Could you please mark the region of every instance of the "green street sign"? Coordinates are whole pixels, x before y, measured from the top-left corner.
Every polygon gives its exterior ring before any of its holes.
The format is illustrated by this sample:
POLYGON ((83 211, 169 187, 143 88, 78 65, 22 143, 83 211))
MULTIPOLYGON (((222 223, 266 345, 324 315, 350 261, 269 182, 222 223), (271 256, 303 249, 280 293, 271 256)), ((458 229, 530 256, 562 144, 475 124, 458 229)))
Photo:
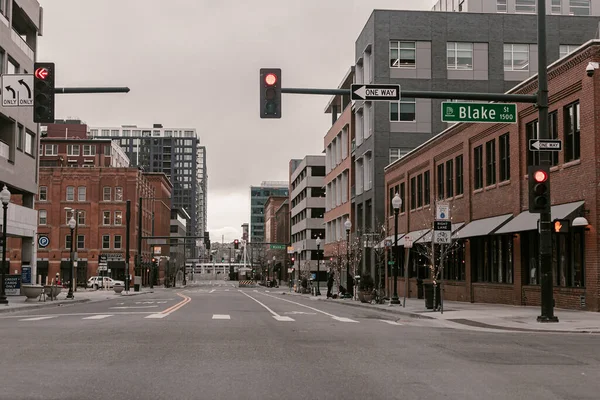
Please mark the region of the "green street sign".
POLYGON ((394 265, 394 261, 388 261, 388 265, 394 265))
POLYGON ((271 244, 270 247, 271 250, 286 250, 287 248, 288 247, 284 244, 271 244))
POLYGON ((441 113, 443 122, 462 122, 485 123, 517 123, 517 109, 516 104, 494 103, 451 102, 442 102, 442 106, 441 113))

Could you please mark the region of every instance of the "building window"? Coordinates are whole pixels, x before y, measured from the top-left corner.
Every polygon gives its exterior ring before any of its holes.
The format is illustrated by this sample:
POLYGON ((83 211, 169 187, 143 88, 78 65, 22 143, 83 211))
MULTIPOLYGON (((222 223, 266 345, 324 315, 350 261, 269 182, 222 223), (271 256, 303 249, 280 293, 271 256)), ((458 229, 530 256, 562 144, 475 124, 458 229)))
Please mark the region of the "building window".
POLYGON ((114 249, 121 249, 122 247, 122 236, 120 235, 115 235, 114 238, 114 249))
POLYGON ((66 201, 74 201, 74 187, 72 186, 67 186, 66 189, 66 201))
POLYGON ((58 145, 54 144, 46 144, 45 147, 45 155, 48 156, 58 155, 58 145))
POLYGON ((47 186, 40 186, 39 188, 38 201, 47 201, 47 194, 48 190, 47 186))
POLYGON ((68 146, 67 144, 67 155, 70 156, 79 156, 80 154, 80 146, 78 145, 69 144, 68 146))
POLYGON ((35 134, 32 132, 28 130, 26 130, 25 141, 25 153, 31 155, 35 154, 34 153, 35 134))
POLYGON ((565 162, 576 160, 580 158, 580 105, 578 101, 565 107, 564 113, 565 127, 564 134, 565 132, 565 154, 564 152, 565 162))
POLYGON ((103 225, 110 225, 111 220, 110 217, 110 211, 103 211, 103 225))
POLYGON ((103 235, 102 238, 102 249, 110 249, 110 235, 103 235))
POLYGON ((455 180, 456 188, 455 192, 457 196, 463 194, 463 157, 464 156, 460 155, 455 158, 455 180))
POLYGON ((412 149, 408 148, 390 148, 389 151, 389 164, 390 164, 406 155, 412 149))
POLYGON ((474 189, 481 189, 483 186, 483 146, 479 146, 474 149, 474 189))
POLYGON ((86 200, 86 187, 82 186, 78 187, 78 201, 81 202, 85 202, 86 200))
POLYGON ((39 210, 39 225, 46 225, 47 223, 47 210, 39 210))
POLYGON ((77 216, 78 214, 78 222, 77 220, 78 225, 85 225, 86 222, 85 219, 86 216, 85 211, 78 211, 77 216))
POLYGON ((114 211, 114 225, 122 225, 122 211, 114 211))
POLYGON ((488 186, 492 185, 496 183, 496 165, 495 140, 491 140, 486 143, 486 185, 488 186))
POLYGON ((499 137, 500 167, 500 182, 510 180, 510 149, 509 134, 507 133, 499 137))
POLYGON ((85 236, 83 235, 78 235, 77 238, 77 249, 80 250, 85 248, 85 236))
POLYGON ((535 13, 536 11, 536 0, 516 0, 515 3, 515 9, 517 13, 535 13))
POLYGON ((507 11, 507 0, 497 0, 497 12, 500 13, 506 13, 507 11))
POLYGON ((431 196, 430 187, 431 182, 430 181, 430 171, 425 171, 424 174, 424 205, 429 205, 431 196))
POLYGON ((445 194, 444 187, 444 164, 442 163, 437 166, 437 198, 439 199, 443 199, 445 194))
POLYGON ((463 240, 450 247, 452 249, 447 253, 446 258, 444 265, 443 271, 445 280, 458 281, 463 281, 466 279, 465 262, 465 252, 466 248, 465 241, 463 240))
POLYGON ((402 98, 400 102, 390 102, 390 121, 413 122, 416 120, 416 102, 414 98, 402 98))
POLYGON ((447 70, 473 70, 473 43, 449 42, 447 44, 447 70))
POLYGON ((417 176, 417 207, 422 207, 423 205, 423 176, 422 174, 417 176))
POLYGON ((390 41, 390 67, 395 68, 415 68, 416 64, 416 43, 414 42, 390 41))
POLYGON ((410 186, 411 196, 411 205, 410 203, 411 210, 417 209, 416 208, 416 178, 414 177, 412 177, 410 182, 411 188, 410 186))
POLYGON ((504 44, 504 71, 529 71, 529 44, 504 44))
POLYGON ((94 145, 83 145, 83 155, 86 156, 94 156, 96 153, 96 146, 94 145))
MULTIPOLYGON (((549 114, 549 133, 551 139, 558 139, 558 112, 554 111, 549 114)), ((553 151, 551 153, 551 165, 554 166, 558 165, 558 158, 559 152, 553 151)))
POLYGON ((571 53, 579 47, 579 45, 560 45, 559 48, 559 57, 562 58, 566 56, 571 53))
POLYGON ((400 211, 401 213, 405 212, 406 208, 405 189, 405 184, 403 181, 400 185, 400 189, 399 194, 402 201, 401 208, 400 206, 400 211))
POLYGON ((111 187, 104 187, 103 190, 103 201, 111 201, 111 187))
POLYGON ((18 74, 19 72, 19 64, 15 61, 12 58, 8 57, 8 63, 7 74, 11 75, 14 74, 18 74))
POLYGON ((509 284, 513 284, 513 244, 512 235, 490 235, 488 236, 472 238, 471 250, 472 282, 504 283, 509 284))
POLYGON ((551 13, 554 14, 560 14, 562 13, 561 8, 561 0, 552 0, 551 3, 551 13))
POLYGON ((65 249, 71 250, 71 243, 72 243, 71 239, 72 239, 70 234, 65 236, 65 249))
POLYGON ((115 201, 123 201, 123 188, 121 187, 115 187, 115 201))
POLYGON ((446 197, 449 198, 453 197, 454 186, 453 179, 454 177, 453 160, 451 159, 446 162, 446 197))
POLYGON ((21 150, 23 149, 24 139, 23 134, 24 128, 23 126, 19 124, 18 126, 17 141, 17 149, 21 150))
MULTIPOLYGON (((526 124, 526 145, 529 150, 529 146, 530 140, 537 139, 538 137, 538 121, 534 120, 526 124)), ((534 151, 528 150, 527 153, 527 166, 532 166, 540 164, 539 155, 540 154, 538 151, 534 151)))
POLYGON ((583 16, 589 16, 590 14, 590 0, 570 0, 569 3, 570 11, 570 15, 583 16))

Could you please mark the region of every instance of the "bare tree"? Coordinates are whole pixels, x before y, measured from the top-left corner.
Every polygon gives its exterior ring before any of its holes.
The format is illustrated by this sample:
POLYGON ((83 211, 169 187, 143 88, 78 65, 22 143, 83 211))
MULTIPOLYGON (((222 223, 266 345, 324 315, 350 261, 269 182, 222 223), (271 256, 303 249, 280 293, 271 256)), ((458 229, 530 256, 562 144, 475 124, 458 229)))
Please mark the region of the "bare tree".
POLYGON ((330 259, 329 267, 334 274, 334 286, 339 290, 341 275, 342 270, 345 265, 344 263, 345 259, 345 242, 342 242, 339 238, 334 244, 333 250, 330 259))
POLYGON ((374 279, 376 282, 377 289, 379 290, 384 286, 385 270, 385 255, 386 249, 384 243, 387 236, 386 227, 386 223, 379 223, 376 221, 374 228, 368 231, 364 234, 365 240, 365 247, 371 248, 375 257, 375 269, 376 273, 374 279))

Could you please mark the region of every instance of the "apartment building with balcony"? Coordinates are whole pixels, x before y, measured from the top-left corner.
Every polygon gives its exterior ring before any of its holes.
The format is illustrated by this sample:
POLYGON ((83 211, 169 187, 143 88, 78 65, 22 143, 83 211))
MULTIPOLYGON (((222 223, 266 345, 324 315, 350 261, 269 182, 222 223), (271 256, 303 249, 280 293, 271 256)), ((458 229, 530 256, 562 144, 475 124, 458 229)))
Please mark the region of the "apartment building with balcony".
MULTIPOLYGON (((39 138, 37 125, 33 121, 32 107, 0 107, 0 191, 5 185, 11 194, 6 222, 0 214, 0 226, 6 225, 8 239, 6 247, 12 251, 7 271, 20 273, 22 264, 32 267, 32 280, 35 281, 37 275, 36 268, 37 213, 34 208, 34 197, 37 192, 38 180, 37 170, 39 138)), ((35 0, 0 0, 0 74, 32 74, 37 44, 37 38, 41 35, 42 13, 39 3, 35 0)))
MULTIPOLYGON (((319 259, 316 242, 316 238, 325 239, 325 227, 324 223, 325 205, 325 189, 324 180, 326 172, 326 157, 322 155, 306 155, 304 159, 290 160, 290 195, 291 241, 295 256, 295 262, 293 266, 297 271, 304 270, 317 271, 317 260, 319 259)), ((321 280, 326 279, 325 268, 321 268, 321 280)))

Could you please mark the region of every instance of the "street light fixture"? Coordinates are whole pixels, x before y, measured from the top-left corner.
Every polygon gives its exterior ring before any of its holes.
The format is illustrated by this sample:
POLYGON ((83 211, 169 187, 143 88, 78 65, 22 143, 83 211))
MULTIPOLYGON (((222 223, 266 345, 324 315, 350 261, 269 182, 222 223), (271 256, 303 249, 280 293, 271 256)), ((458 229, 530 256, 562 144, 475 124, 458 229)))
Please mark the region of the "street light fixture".
MULTIPOLYGON (((394 257, 394 271, 393 294, 391 304, 400 304, 399 297, 397 291, 398 267, 399 262, 398 239, 398 217, 400 208, 402 204, 402 200, 397 192, 392 200, 392 204, 394 211, 394 245, 393 249, 394 257)), ((407 277, 404 278, 407 279, 407 277)))
POLYGON ((345 298, 352 298, 354 293, 351 293, 351 289, 352 279, 350 275, 350 232, 352 225, 351 220, 347 219, 344 224, 346 230, 347 248, 347 282, 346 293, 345 298))
POLYGON ((71 233, 71 243, 70 266, 70 275, 69 290, 66 298, 72 299, 74 298, 73 291, 74 279, 73 281, 74 273, 74 230, 77 224, 77 223, 73 215, 72 216, 68 223, 71 233))
POLYGON ((2 264, 1 268, 0 291, 0 304, 4 304, 8 305, 8 300, 5 293, 5 282, 6 258, 7 236, 7 209, 10 202, 11 194, 6 185, 5 184, 3 188, 0 192, 0 201, 2 202, 3 210, 2 239, 3 237, 2 246, 2 264))
POLYGON ((320 296, 321 295, 320 290, 320 281, 319 277, 320 271, 320 264, 321 258, 320 249, 321 241, 320 237, 317 237, 316 241, 317 251, 317 286, 315 296, 320 296))

